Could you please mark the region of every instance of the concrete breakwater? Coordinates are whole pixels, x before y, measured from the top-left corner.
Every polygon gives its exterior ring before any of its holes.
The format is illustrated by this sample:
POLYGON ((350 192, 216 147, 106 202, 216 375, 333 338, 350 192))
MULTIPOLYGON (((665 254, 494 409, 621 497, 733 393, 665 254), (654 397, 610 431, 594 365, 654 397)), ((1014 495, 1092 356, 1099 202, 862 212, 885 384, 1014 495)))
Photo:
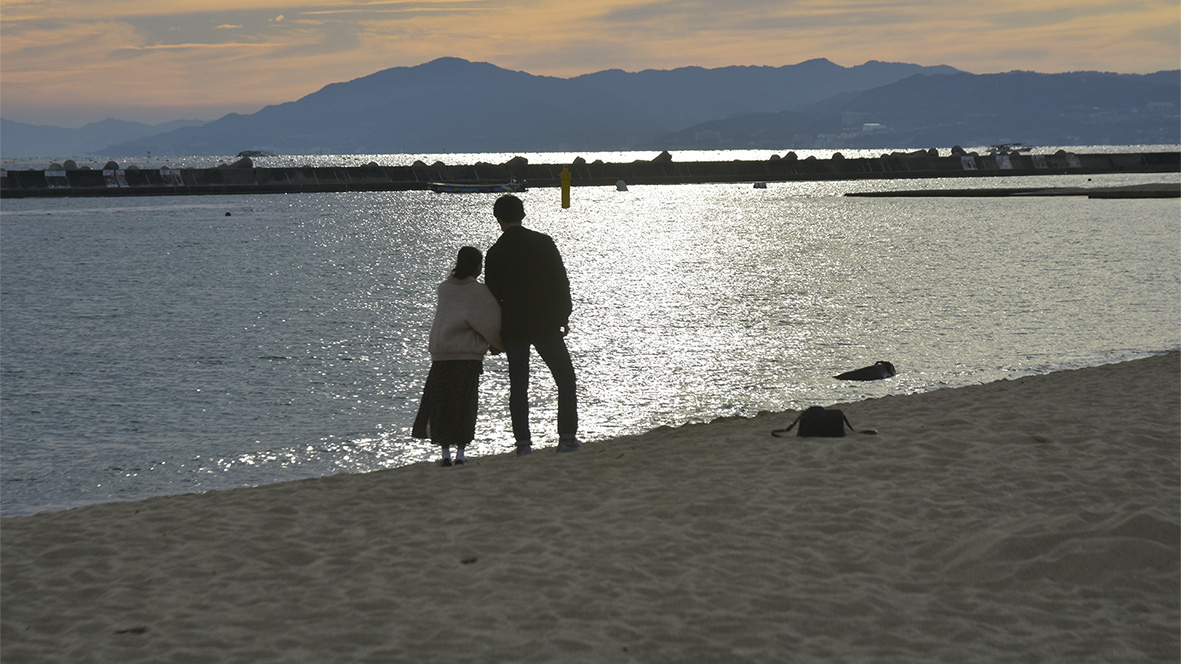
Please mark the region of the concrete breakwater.
POLYGON ((0 198, 93 196, 234 194, 417 190, 429 189, 430 183, 487 183, 525 182, 528 187, 559 187, 563 169, 569 169, 573 186, 607 186, 622 180, 630 185, 806 181, 811 180, 882 179, 1080 174, 1181 172, 1181 152, 1072 154, 1063 151, 1050 155, 1018 153, 980 155, 958 151, 942 156, 931 150, 888 154, 873 158, 845 158, 838 153, 829 159, 796 159, 794 153, 759 161, 676 162, 667 151, 653 160, 624 163, 587 162, 580 158, 569 164, 531 164, 519 156, 503 164, 446 165, 440 162, 430 165, 419 162, 409 166, 310 167, 256 168, 248 158, 224 167, 192 169, 146 169, 128 168, 80 169, 14 170, 0 171, 0 198))

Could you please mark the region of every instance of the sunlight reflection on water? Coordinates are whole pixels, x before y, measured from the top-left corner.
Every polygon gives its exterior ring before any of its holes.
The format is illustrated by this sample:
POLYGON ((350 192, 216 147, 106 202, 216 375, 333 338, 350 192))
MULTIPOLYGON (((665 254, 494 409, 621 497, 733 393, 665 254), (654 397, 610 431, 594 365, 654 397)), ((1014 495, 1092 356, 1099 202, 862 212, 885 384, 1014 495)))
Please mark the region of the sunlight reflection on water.
MULTIPOLYGON (((402 465, 430 457, 432 449, 408 435, 427 369, 426 336, 433 313, 435 289, 462 244, 488 248, 500 233, 490 213, 494 196, 388 192, 120 200, 13 200, 3 208, 3 296, 4 511, 5 515, 104 500, 203 490, 402 465)), ((527 225, 554 236, 570 273, 575 304, 570 345, 578 374, 582 436, 588 442, 668 425, 934 389, 1136 357, 1181 346, 1177 200, 846 198, 843 192, 882 186, 879 182, 775 183, 757 191, 748 184, 576 188, 570 209, 560 209, 556 189, 526 191, 527 225), (892 361, 901 373, 887 382, 851 384, 830 377, 880 359, 892 361)), ((506 366, 500 356, 486 360, 475 457, 510 449, 506 366)), ((533 423, 542 446, 554 440, 554 389, 542 363, 533 362, 533 423)), ((1080 178, 1035 178, 1070 187, 1080 178)), ((1097 178, 1095 184, 1123 184, 1121 177, 1097 178)))

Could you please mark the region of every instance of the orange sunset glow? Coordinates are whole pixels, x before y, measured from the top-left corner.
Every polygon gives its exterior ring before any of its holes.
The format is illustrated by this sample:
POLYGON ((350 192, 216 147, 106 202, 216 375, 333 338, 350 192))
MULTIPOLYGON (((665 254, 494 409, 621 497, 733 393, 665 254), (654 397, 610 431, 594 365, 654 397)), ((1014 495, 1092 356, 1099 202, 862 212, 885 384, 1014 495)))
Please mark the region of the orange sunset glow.
POLYGON ((1071 0, 970 2, 938 0, 750 1, 745 2, 601 0, 574 3, 544 0, 503 3, 486 0, 211 0, 204 2, 158 1, 5 0, 0 11, 0 103, 5 118, 30 123, 75 126, 109 117, 150 123, 185 118, 211 120, 230 112, 251 113, 264 106, 298 99, 328 84, 358 78, 386 68, 417 65, 441 56, 453 56, 541 75, 568 77, 613 68, 631 70, 744 65, 783 66, 821 57, 849 67, 871 60, 949 65, 978 74, 1024 69, 1048 73, 1083 70, 1146 73, 1179 67, 1181 10, 1175 0, 1071 0))

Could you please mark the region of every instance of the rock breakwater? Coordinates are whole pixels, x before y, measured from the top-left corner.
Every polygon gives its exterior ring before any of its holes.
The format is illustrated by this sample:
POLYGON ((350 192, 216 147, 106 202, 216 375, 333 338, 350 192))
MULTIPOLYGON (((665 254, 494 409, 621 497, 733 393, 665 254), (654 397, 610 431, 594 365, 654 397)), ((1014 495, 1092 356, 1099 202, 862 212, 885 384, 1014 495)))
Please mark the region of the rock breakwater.
POLYGON ((409 166, 309 167, 255 168, 248 158, 226 167, 189 169, 124 169, 111 162, 103 170, 54 167, 43 170, 0 170, 0 198, 33 197, 286 193, 364 191, 425 190, 433 183, 489 183, 524 182, 530 187, 557 187, 564 168, 570 170, 572 186, 615 186, 621 180, 630 185, 804 181, 819 180, 896 179, 1074 174, 1181 172, 1181 152, 1168 152, 1075 154, 1064 152, 1048 155, 1018 153, 981 155, 956 152, 942 157, 932 151, 886 154, 873 158, 844 158, 839 152, 829 159, 797 159, 793 153, 759 161, 714 161, 678 162, 667 152, 652 160, 623 163, 587 162, 580 158, 569 164, 532 164, 520 156, 501 164, 452 165, 416 163, 409 166))

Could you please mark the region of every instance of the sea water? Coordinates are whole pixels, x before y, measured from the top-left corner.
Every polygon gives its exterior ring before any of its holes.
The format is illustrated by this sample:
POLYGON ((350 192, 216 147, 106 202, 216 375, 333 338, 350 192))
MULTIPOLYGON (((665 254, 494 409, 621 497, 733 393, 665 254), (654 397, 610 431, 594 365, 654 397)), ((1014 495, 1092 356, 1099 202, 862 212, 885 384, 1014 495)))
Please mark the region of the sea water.
MULTIPOLYGON (((647 149, 599 152, 444 153, 261 155, 251 157, 251 163, 257 168, 356 167, 374 164, 386 167, 409 166, 419 161, 426 164, 469 165, 479 163, 503 164, 512 159, 523 158, 533 164, 570 164, 580 158, 590 162, 601 160, 607 163, 626 163, 652 160, 661 152, 647 149)), ((0 168, 11 170, 46 170, 52 165, 74 161, 77 168, 102 169, 112 160, 121 168, 211 168, 235 163, 241 157, 204 155, 192 156, 154 155, 150 153, 130 156, 10 157, 0 158, 0 168)), ((895 153, 914 153, 914 148, 841 149, 809 149, 789 150, 751 149, 673 150, 669 155, 678 162, 761 161, 794 153, 798 159, 830 159, 837 153, 847 158, 874 158, 895 153)), ((1138 144, 1134 145, 1053 145, 1023 146, 1020 151, 1030 154, 1051 155, 1061 151, 1079 154, 1128 154, 1162 152, 1176 152, 1181 146, 1173 144, 1138 144)), ((989 154, 997 146, 961 146, 968 153, 989 154)), ((940 157, 952 155, 952 147, 935 148, 940 157)))
MULTIPOLYGON (((0 207, 0 513, 6 516, 64 509, 90 503, 220 489, 399 466, 435 458, 436 450, 409 435, 430 360, 426 348, 437 286, 464 244, 486 249, 500 234, 491 212, 494 195, 404 192, 120 198, 10 199, 0 207)), ((554 236, 570 275, 575 306, 568 340, 577 373, 581 438, 588 443, 665 426, 954 387, 1130 359, 1181 348, 1181 204, 1177 199, 1091 200, 1084 197, 850 198, 844 193, 875 190, 1019 186, 1094 186, 1178 181, 1177 174, 886 181, 684 185, 574 188, 570 208, 562 209, 557 188, 525 191, 526 225, 554 236), (892 361, 900 373, 890 380, 866 383, 839 381, 832 376, 880 360, 892 361)), ((473 458, 511 450, 506 361, 501 356, 486 359, 473 458)), ((535 358, 531 396, 534 433, 540 447, 556 443, 555 390, 542 362, 535 358)))

